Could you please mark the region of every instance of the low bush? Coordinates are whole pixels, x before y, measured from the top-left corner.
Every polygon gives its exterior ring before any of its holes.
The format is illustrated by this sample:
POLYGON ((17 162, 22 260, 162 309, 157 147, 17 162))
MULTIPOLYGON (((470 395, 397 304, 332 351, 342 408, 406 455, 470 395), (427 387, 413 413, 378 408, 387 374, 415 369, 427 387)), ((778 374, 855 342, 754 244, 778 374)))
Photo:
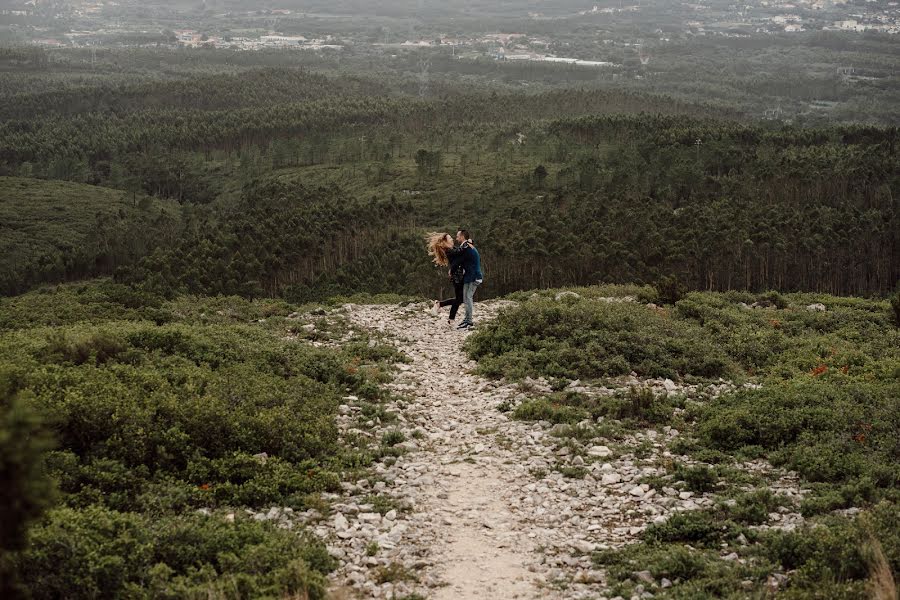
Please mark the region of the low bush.
POLYGON ((900 518, 894 505, 886 502, 875 506, 872 510, 852 520, 836 517, 829 517, 796 531, 788 532, 777 531, 762 535, 760 553, 786 570, 792 571, 790 588, 797 590, 815 590, 821 587, 833 594, 818 597, 828 597, 869 598, 869 593, 864 583, 870 576, 875 558, 873 554, 876 539, 879 552, 894 573, 900 568, 900 518))
POLYGON ((590 416, 586 409, 566 405, 546 399, 537 399, 527 400, 518 405, 513 412, 513 417, 520 420, 537 421, 547 421, 555 424, 566 423, 571 424, 576 423, 590 416))
POLYGON ((715 514, 710 511, 689 511, 691 512, 676 513, 663 523, 654 524, 647 528, 643 534, 643 539, 648 542, 655 543, 662 543, 680 542, 705 547, 716 547, 724 540, 732 540, 745 530, 731 521, 721 519, 715 514))
POLYGON ((641 305, 625 302, 606 302, 581 299, 565 302, 537 299, 503 311, 496 320, 483 327, 466 341, 469 355, 479 361, 479 369, 487 375, 520 378, 527 376, 566 377, 572 379, 623 375, 633 371, 642 376, 675 378, 684 375, 711 377, 728 375, 733 371, 728 357, 714 345, 702 329, 691 323, 675 320, 641 305))
POLYGON ((743 389, 711 401, 699 414, 697 433, 702 445, 728 452, 738 452, 747 447, 760 447, 774 463, 796 470, 809 481, 840 485, 866 480, 873 486, 886 492, 900 486, 900 436, 900 385, 896 382, 863 381, 841 377, 826 379, 808 377, 781 382, 772 382, 758 389, 743 389))
POLYGON ((321 599, 325 597, 327 574, 335 565, 321 543, 309 537, 244 518, 227 521, 221 514, 173 516, 151 519, 135 513, 121 513, 95 505, 80 510, 61 508, 52 510, 45 521, 31 530, 31 546, 15 558, 22 588, 32 598, 168 598, 200 597, 239 598, 279 598, 289 595, 321 599))
MULTIPOLYGON (((171 598, 194 597, 241 598, 325 597, 325 573, 334 566, 322 547, 300 531, 287 532, 247 519, 245 509, 258 510, 274 506, 321 509, 320 492, 339 490, 339 474, 353 452, 339 447, 335 415, 343 397, 350 393, 381 410, 391 363, 402 358, 393 348, 362 339, 335 349, 316 348, 287 336, 284 319, 293 307, 278 301, 220 299, 176 299, 163 304, 171 317, 163 323, 141 319, 143 308, 119 305, 82 313, 97 321, 64 320, 64 325, 46 326, 34 321, 6 320, 16 326, 0 335, 0 451, 0 512, 0 537, 14 547, 0 558, 1 592, 35 598, 171 598), (58 505, 25 534, 52 498, 51 478, 59 489, 58 505), (41 423, 58 447, 49 451, 41 423), (227 509, 237 515, 233 523, 223 517, 227 509), (206 518, 197 509, 219 511, 206 518)), ((81 287, 43 294, 36 292, 0 306, 0 316, 33 302, 40 306, 76 303, 81 287)), ((98 284, 101 291, 85 285, 84 296, 110 298, 109 284, 98 284)), ((116 301, 140 304, 140 300, 120 298, 116 301)))
POLYGON ((513 417, 522 420, 573 424, 586 419, 596 420, 599 416, 622 421, 622 426, 633 427, 642 427, 670 422, 675 407, 676 399, 663 395, 656 395, 650 388, 630 386, 610 396, 594 397, 571 391, 555 392, 543 398, 525 400, 513 411, 513 417))
POLYGON ((734 506, 719 505, 716 509, 675 514, 663 523, 651 525, 643 534, 643 541, 620 549, 602 551, 594 554, 594 563, 608 570, 612 592, 626 596, 633 595, 637 584, 645 582, 634 576, 638 571, 648 571, 655 580, 666 578, 674 584, 670 589, 654 589, 656 597, 671 598, 725 597, 730 598, 760 597, 770 592, 769 576, 773 573, 789 574, 786 585, 779 589, 779 596, 793 599, 832 598, 863 600, 871 597, 871 579, 876 568, 897 570, 900 565, 900 518, 892 503, 881 503, 854 519, 831 517, 817 520, 792 531, 779 530, 755 531, 736 523, 732 518, 743 516, 745 521, 754 521, 759 508, 746 513, 746 507, 775 508, 780 499, 765 492, 753 492, 738 498, 734 506), (724 555, 737 552, 742 561, 723 560, 724 555))

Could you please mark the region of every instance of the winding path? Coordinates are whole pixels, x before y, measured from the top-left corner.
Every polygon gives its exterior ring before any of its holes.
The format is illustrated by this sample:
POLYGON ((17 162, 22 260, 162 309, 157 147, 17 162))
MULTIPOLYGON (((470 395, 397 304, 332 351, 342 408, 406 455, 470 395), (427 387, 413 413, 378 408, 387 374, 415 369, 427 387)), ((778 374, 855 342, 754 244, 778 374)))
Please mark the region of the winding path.
MULTIPOLYGON (((413 401, 420 416, 417 423, 427 434, 427 445, 414 459, 429 466, 423 475, 431 485, 424 486, 416 510, 433 529, 437 542, 430 557, 436 568, 436 575, 446 584, 433 590, 430 597, 440 600, 547 597, 546 590, 538 591, 539 578, 527 568, 535 559, 534 543, 507 504, 508 490, 523 478, 518 458, 513 450, 499 447, 494 436, 509 420, 496 409, 500 398, 487 392, 485 380, 466 372, 475 365, 470 363, 460 347, 468 333, 449 328, 444 321, 417 308, 415 312, 398 313, 396 307, 360 306, 348 315, 356 325, 381 332, 393 339, 412 361, 400 383, 416 390, 413 401)), ((497 304, 478 306, 482 322, 498 309, 497 304)))

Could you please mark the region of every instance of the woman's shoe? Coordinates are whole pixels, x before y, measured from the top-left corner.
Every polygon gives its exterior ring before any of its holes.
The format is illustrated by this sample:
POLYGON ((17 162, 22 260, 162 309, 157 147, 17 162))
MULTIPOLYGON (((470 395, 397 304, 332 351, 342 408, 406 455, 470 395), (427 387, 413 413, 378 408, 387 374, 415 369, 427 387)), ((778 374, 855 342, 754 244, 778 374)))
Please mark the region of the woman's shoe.
POLYGON ((436 316, 440 313, 440 301, 436 300, 434 301, 433 302, 432 310, 436 316))

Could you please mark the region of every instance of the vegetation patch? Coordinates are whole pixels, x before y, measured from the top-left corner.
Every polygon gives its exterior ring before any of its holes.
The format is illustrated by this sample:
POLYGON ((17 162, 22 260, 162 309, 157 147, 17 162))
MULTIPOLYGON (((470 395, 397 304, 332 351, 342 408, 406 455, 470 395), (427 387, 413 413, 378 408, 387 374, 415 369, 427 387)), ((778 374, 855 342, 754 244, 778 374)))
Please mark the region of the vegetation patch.
MULTIPOLYGON (((5 479, 0 504, 17 507, 3 524, 7 553, 0 562, 6 592, 27 589, 35 597, 157 596, 282 597, 287 594, 323 598, 326 574, 334 565, 322 546, 310 537, 247 518, 245 510, 321 508, 319 493, 338 490, 342 470, 358 468, 353 451, 339 446, 335 415, 346 394, 376 407, 388 397, 379 385, 399 356, 393 348, 363 341, 346 343, 339 349, 320 349, 284 336, 289 316, 299 308, 281 302, 191 298, 162 302, 157 309, 170 315, 162 325, 144 320, 142 312, 113 301, 93 307, 96 324, 79 320, 49 326, 18 318, 31 299, 39 306, 77 306, 81 295, 109 297, 119 289, 116 284, 102 283, 16 298, 0 307, 9 327, 0 337, 0 379, 3 383, 0 423, 5 479), (56 507, 41 515, 56 488, 56 507)), ((389 432, 386 444, 402 442, 389 432)))
POLYGON ((764 595, 778 588, 784 597, 797 599, 818 598, 866 599, 872 597, 872 587, 879 565, 897 565, 900 558, 900 539, 897 514, 892 505, 882 503, 855 519, 834 517, 824 518, 795 531, 788 532, 777 530, 757 532, 734 520, 741 512, 697 511, 675 515, 666 522, 646 529, 641 543, 595 553, 594 564, 607 570, 613 592, 628 597, 640 586, 663 598, 686 598, 709 597, 740 598, 764 595))
POLYGON ((675 319, 636 303, 613 303, 573 298, 562 301, 535 299, 503 311, 496 320, 479 329, 466 343, 471 357, 479 361, 480 370, 487 375, 520 378, 527 376, 566 377, 570 379, 585 379, 623 375, 633 371, 644 377, 677 377, 688 374, 705 377, 727 376, 733 373, 731 361, 703 329, 692 323, 675 319))

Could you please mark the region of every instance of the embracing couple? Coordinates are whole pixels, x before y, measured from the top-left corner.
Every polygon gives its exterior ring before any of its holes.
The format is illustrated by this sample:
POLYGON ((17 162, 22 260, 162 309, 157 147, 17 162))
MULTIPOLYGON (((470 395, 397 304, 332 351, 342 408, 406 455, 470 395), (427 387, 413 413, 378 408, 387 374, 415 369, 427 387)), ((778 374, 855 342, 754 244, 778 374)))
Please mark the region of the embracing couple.
POLYGON ((465 318, 456 329, 465 330, 474 327, 473 313, 475 291, 483 281, 480 255, 471 239, 469 232, 462 229, 456 232, 455 240, 449 233, 431 233, 426 238, 428 252, 436 266, 448 267, 449 277, 454 287, 455 297, 443 301, 435 300, 433 307, 435 314, 439 314, 442 307, 450 306, 448 325, 452 326, 460 305, 465 304, 465 318))

